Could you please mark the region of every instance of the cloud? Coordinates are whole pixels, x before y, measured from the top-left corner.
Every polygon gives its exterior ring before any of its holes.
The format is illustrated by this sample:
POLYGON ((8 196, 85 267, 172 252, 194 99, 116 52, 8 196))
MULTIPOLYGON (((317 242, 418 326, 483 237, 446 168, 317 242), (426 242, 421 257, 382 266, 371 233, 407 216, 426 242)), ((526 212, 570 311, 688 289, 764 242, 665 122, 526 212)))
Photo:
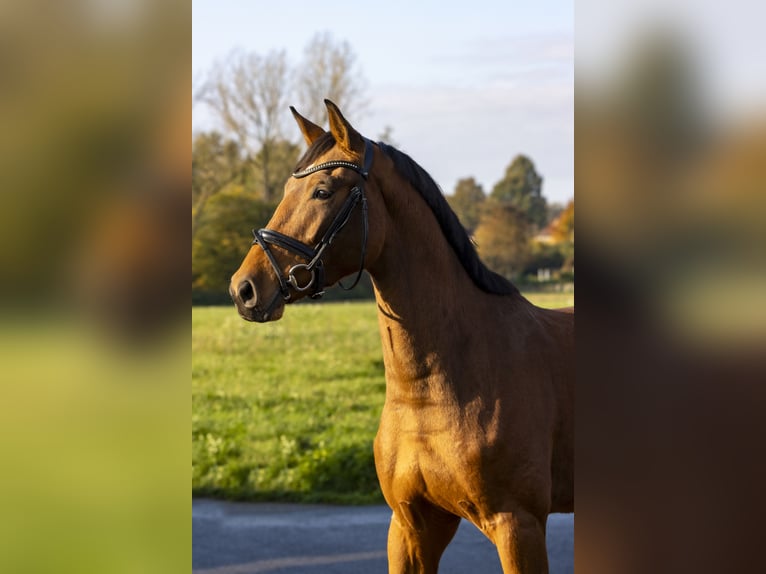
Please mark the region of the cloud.
POLYGON ((550 186, 544 186, 544 193, 559 201, 571 198, 573 185, 574 87, 574 46, 572 32, 550 32, 541 34, 492 36, 455 44, 453 48, 431 58, 432 66, 414 83, 371 85, 371 116, 361 126, 367 133, 379 134, 386 125, 393 127, 393 137, 398 144, 433 175, 447 193, 451 193, 458 178, 475 176, 488 191, 503 174, 505 168, 516 153, 525 153, 531 157, 550 186))
POLYGON ((557 191, 544 187, 544 193, 557 192, 556 200, 564 200, 572 195, 571 186, 567 190, 561 182, 573 180, 573 84, 568 82, 527 85, 508 80, 498 80, 489 84, 457 87, 443 85, 421 86, 388 85, 375 90, 372 96, 371 108, 376 114, 368 120, 368 133, 379 134, 385 124, 392 126, 394 139, 433 175, 447 193, 451 193, 458 178, 474 175, 484 186, 486 191, 500 178, 511 159, 518 153, 525 153, 531 157, 543 175, 559 182, 557 191))
POLYGON ((543 83, 573 80, 574 46, 573 35, 570 30, 523 35, 509 35, 475 38, 463 45, 456 45, 455 52, 446 52, 432 58, 435 67, 445 70, 461 69, 465 78, 483 83, 505 79, 528 83, 543 83))

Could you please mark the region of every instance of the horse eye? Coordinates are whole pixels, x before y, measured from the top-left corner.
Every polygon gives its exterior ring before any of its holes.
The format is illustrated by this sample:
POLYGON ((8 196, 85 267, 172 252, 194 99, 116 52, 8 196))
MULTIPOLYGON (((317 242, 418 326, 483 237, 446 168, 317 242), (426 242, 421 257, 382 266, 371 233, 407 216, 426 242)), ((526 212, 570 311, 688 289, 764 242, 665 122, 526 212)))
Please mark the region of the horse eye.
POLYGON ((332 192, 320 188, 315 190, 313 194, 313 198, 323 200, 329 199, 332 195, 332 192))

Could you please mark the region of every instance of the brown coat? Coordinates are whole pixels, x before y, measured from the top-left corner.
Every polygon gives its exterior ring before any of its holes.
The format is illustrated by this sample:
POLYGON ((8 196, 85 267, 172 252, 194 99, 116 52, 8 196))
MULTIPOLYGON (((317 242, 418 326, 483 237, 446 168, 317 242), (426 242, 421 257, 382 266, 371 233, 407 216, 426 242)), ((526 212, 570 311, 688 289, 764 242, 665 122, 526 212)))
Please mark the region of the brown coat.
MULTIPOLYGON (((365 266, 374 280, 386 376, 386 398, 374 447, 377 472, 384 495, 393 512, 389 535, 389 568, 392 573, 437 571, 439 558, 455 532, 461 517, 471 521, 496 544, 505 573, 546 573, 545 527, 548 512, 573 512, 573 444, 574 314, 541 309, 528 302, 516 289, 484 268, 444 201, 431 188, 430 177, 407 156, 383 144, 376 145, 368 181, 347 167, 328 168, 288 182, 283 200, 268 227, 309 244, 315 243, 354 185, 363 185, 369 212, 369 235, 364 238, 362 210, 356 210, 323 258, 328 285, 353 272, 359 261, 360 242, 366 242, 365 266)), ((232 280, 231 291, 240 313, 246 319, 259 321, 279 319, 284 308, 273 266, 255 245, 232 280)), ((366 143, 331 102, 327 102, 333 146, 324 130, 293 112, 310 147, 306 161, 344 160, 362 166, 366 143)), ((292 252, 275 249, 282 271, 304 260, 292 252)))

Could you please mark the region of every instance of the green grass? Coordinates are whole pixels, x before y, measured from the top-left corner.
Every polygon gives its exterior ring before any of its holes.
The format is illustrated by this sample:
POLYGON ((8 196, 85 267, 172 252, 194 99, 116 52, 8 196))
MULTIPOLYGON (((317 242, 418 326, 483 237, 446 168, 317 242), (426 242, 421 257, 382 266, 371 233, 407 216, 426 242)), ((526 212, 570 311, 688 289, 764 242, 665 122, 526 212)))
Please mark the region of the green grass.
MULTIPOLYGON (((196 307, 192 309, 192 494, 247 500, 322 502, 355 504, 382 502, 373 463, 372 445, 384 399, 385 382, 374 302, 303 304, 289 308, 280 321, 259 326, 242 320, 232 307, 196 307)), ((529 298, 538 305, 551 307, 573 305, 572 294, 530 294, 529 298)))
POLYGON ((525 297, 534 304, 541 307, 550 308, 558 308, 574 306, 574 293, 524 293, 525 297))

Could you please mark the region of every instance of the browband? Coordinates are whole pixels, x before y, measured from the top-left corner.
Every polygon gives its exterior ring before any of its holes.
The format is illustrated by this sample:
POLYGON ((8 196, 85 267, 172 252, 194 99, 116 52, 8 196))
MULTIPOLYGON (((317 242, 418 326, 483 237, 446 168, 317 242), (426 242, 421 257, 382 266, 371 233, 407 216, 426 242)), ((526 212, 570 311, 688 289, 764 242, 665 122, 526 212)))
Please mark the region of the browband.
POLYGON ((364 137, 365 146, 364 166, 360 168, 357 164, 343 160, 333 160, 319 164, 310 166, 303 170, 293 173, 292 177, 299 179, 321 170, 332 169, 339 167, 343 167, 354 170, 361 175, 366 180, 370 171, 372 160, 374 154, 372 141, 364 137))

